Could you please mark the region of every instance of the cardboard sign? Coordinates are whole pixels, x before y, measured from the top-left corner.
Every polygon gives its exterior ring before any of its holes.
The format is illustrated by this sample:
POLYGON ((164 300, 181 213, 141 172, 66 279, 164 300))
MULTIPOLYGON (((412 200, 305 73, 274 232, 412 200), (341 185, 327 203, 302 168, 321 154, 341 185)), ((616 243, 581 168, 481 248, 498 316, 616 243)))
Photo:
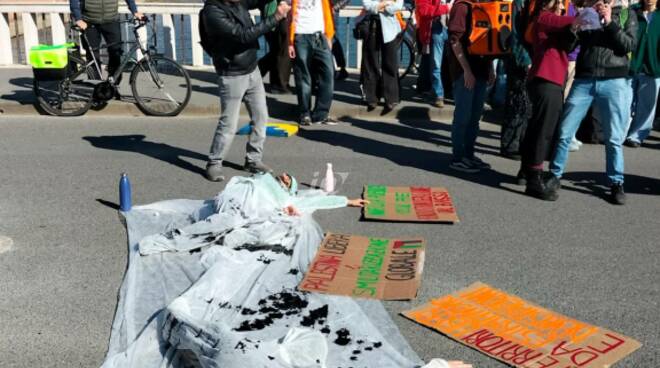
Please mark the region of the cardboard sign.
POLYGON ((376 220, 410 222, 440 222, 455 223, 459 221, 450 196, 447 190, 443 188, 425 187, 393 187, 374 185, 368 185, 364 187, 363 198, 371 202, 364 209, 364 215, 366 219, 376 220))
POLYGON ((425 253, 425 240, 421 238, 407 239, 389 239, 328 233, 322 243, 304 278, 298 288, 305 291, 386 300, 406 300, 414 298, 420 285, 425 253))
POLYGON ((642 345, 638 341, 606 329, 572 319, 548 310, 515 296, 481 283, 476 283, 453 294, 432 300, 426 305, 403 313, 407 318, 434 329, 464 344, 492 357, 515 367, 534 368, 599 368, 608 367, 638 349, 642 345))

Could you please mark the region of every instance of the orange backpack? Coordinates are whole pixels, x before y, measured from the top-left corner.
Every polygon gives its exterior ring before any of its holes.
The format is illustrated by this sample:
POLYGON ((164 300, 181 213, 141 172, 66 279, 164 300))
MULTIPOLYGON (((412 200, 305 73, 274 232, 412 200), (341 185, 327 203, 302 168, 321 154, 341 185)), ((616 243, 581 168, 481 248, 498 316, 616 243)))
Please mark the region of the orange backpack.
POLYGON ((465 2, 469 7, 469 40, 468 51, 471 55, 492 56, 499 56, 507 54, 511 52, 511 45, 512 11, 513 5, 511 0, 486 1, 482 2, 476 1, 459 0, 454 3, 465 2))

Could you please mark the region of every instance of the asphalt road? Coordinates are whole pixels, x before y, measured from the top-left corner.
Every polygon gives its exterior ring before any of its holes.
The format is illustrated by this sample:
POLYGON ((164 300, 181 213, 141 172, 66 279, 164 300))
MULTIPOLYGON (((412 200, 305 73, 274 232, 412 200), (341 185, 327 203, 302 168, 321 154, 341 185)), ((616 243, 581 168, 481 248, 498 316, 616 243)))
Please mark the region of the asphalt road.
MULTIPOLYGON (((477 150, 494 170, 477 175, 457 174, 449 170, 449 124, 438 122, 371 122, 353 119, 349 124, 308 130, 293 138, 267 140, 265 161, 277 170, 287 170, 307 184, 323 175, 326 162, 333 162, 336 171, 346 176, 339 190, 352 198, 360 195, 363 184, 446 186, 452 193, 461 221, 455 225, 427 225, 360 222, 358 209, 342 209, 315 215, 325 230, 377 236, 425 236, 429 246, 421 291, 415 301, 385 303, 398 327, 422 358, 442 357, 470 361, 477 367, 504 367, 500 363, 447 338, 398 316, 399 312, 479 280, 576 319, 602 326, 638 339, 644 346, 617 366, 651 368, 660 366, 660 253, 658 245, 660 237, 660 138, 657 132, 647 148, 626 149, 628 205, 616 207, 603 200, 604 154, 602 146, 587 146, 571 156, 566 185, 557 202, 549 203, 526 197, 512 181, 519 163, 497 157, 498 137, 496 126, 485 124, 477 150)), ((81 118, 4 117, 0 119, 0 235, 12 238, 14 245, 0 253, 0 367, 92 367, 100 365, 104 357, 117 298, 117 293, 126 265, 126 235, 115 211, 119 173, 127 171, 133 184, 134 203, 142 204, 173 198, 211 198, 223 185, 207 182, 201 175, 215 119, 81 118)), ((245 137, 237 138, 229 161, 242 165, 245 137)))

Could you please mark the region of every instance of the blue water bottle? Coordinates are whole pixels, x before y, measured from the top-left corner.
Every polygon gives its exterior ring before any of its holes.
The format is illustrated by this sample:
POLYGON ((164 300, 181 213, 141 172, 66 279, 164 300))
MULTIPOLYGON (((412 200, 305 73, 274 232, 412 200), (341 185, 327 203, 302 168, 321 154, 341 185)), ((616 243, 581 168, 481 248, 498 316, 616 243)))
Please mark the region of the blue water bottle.
POLYGON ((119 184, 120 210, 124 212, 130 211, 132 206, 131 195, 131 187, 129 179, 126 173, 122 173, 119 184))

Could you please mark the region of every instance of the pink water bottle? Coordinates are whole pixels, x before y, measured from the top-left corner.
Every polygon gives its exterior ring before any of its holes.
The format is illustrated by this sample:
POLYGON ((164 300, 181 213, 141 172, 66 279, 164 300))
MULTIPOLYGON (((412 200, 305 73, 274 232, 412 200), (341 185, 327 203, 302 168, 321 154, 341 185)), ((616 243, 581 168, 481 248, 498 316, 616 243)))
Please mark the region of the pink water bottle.
POLYGON ((334 192, 335 188, 335 180, 333 171, 331 163, 327 163, 326 176, 325 174, 324 185, 324 190, 327 194, 328 193, 334 192))

